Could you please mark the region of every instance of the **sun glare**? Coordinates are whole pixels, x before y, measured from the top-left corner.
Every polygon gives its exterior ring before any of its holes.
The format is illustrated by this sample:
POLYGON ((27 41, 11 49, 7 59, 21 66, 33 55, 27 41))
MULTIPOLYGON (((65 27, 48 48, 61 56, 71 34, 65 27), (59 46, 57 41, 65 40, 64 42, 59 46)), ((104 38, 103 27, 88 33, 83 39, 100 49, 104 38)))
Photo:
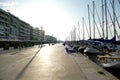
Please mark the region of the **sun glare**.
POLYGON ((50 34, 50 35, 54 34, 54 36, 57 36, 62 37, 66 34, 65 33, 66 28, 70 31, 69 27, 72 26, 73 26, 74 22, 73 24, 73 20, 67 12, 68 11, 63 10, 65 9, 63 8, 55 3, 56 2, 44 1, 35 1, 30 3, 29 3, 23 6, 17 7, 19 8, 14 9, 14 13, 18 16, 25 21, 26 21, 32 25, 34 27, 38 27, 43 26, 43 27, 45 30, 46 34, 50 34))

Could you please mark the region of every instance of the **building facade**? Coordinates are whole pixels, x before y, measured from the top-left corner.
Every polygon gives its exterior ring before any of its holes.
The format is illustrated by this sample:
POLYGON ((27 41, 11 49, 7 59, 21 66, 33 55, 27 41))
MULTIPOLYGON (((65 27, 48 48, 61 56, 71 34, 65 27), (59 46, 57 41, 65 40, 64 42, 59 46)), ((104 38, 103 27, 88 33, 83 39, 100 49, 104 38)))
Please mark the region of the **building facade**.
POLYGON ((39 40, 43 42, 45 39, 45 30, 44 32, 42 25, 41 28, 39 32, 40 32, 40 36, 39 37, 40 39, 39 40))
POLYGON ((10 13, 5 11, 1 9, 0 10, 0 40, 11 40, 15 41, 13 40, 28 41, 44 41, 45 31, 42 29, 32 27, 31 25, 27 23, 15 16, 10 13))
POLYGON ((44 38, 46 42, 56 42, 58 40, 54 37, 49 35, 45 35, 45 38, 44 38))
POLYGON ((9 13, 6 13, 4 10, 0 9, 0 38, 3 39, 8 39, 9 35, 9 22, 10 20, 9 13))

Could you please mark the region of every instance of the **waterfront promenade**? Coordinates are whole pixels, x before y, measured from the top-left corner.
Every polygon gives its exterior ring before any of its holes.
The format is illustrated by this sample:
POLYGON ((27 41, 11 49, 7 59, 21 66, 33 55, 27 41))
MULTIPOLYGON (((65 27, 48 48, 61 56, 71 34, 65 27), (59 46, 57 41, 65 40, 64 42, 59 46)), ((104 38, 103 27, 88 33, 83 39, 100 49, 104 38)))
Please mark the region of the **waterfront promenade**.
POLYGON ((65 46, 64 46, 60 44, 56 44, 54 45, 46 45, 40 49, 38 46, 33 46, 35 47, 25 49, 20 51, 15 51, 8 53, 4 54, 0 54, 0 80, 118 80, 118 79, 105 70, 101 68, 93 62, 89 60, 86 56, 84 56, 81 54, 71 53, 73 54, 68 54, 65 50, 65 46))

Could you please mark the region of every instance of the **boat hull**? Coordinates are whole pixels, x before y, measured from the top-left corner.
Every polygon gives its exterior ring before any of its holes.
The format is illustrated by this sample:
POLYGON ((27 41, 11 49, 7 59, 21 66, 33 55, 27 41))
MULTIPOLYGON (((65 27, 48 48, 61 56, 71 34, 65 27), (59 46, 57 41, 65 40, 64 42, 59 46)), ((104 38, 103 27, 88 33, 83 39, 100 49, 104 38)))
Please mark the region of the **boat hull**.
POLYGON ((84 53, 89 54, 101 54, 103 53, 98 50, 94 48, 90 47, 91 48, 87 47, 84 51, 84 53))
POLYGON ((112 62, 104 64, 106 63, 102 63, 103 67, 109 67, 120 68, 120 61, 114 61, 112 62))

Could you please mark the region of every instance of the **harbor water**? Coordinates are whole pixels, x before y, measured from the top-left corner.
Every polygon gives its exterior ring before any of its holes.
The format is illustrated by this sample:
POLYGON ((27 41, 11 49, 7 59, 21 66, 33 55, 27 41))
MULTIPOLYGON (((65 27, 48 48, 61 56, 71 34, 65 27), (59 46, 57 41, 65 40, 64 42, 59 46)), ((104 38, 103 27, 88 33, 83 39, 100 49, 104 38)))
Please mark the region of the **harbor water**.
POLYGON ((87 54, 86 56, 89 56, 87 57, 98 65, 106 70, 115 76, 120 79, 120 68, 115 68, 111 67, 107 68, 104 68, 98 60, 97 57, 97 55, 95 55, 89 54, 91 55, 87 54))

